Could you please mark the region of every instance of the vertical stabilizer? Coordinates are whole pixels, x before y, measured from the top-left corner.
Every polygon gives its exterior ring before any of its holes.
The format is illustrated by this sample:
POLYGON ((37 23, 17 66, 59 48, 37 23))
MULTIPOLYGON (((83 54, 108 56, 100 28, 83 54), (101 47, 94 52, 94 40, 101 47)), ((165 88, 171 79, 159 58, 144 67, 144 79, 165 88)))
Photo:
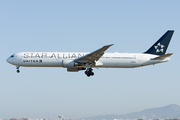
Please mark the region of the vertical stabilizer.
POLYGON ((165 54, 171 39, 174 32, 174 30, 168 30, 154 45, 150 48, 144 53, 151 54, 160 55, 164 55, 165 54))

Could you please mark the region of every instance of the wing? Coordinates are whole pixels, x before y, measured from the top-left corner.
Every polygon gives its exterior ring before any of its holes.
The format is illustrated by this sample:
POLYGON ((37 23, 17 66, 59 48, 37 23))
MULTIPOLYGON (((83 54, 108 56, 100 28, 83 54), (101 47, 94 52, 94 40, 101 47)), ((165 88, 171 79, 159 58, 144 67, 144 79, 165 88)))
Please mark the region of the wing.
POLYGON ((113 44, 104 46, 101 48, 97 50, 86 55, 81 57, 74 60, 75 62, 86 63, 94 63, 94 62, 99 60, 100 58, 109 47, 113 45, 113 44))

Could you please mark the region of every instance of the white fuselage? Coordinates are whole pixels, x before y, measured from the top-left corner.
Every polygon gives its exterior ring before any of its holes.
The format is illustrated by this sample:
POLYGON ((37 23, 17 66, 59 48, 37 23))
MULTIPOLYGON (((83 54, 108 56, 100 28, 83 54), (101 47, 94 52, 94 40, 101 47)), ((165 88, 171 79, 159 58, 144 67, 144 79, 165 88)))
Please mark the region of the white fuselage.
MULTIPOLYGON (((13 57, 9 57, 7 60, 7 62, 17 66, 30 67, 66 67, 64 66, 63 65, 63 60, 74 60, 87 54, 89 53, 71 52, 23 52, 15 54, 14 53, 13 57)), ((104 53, 104 55, 97 61, 96 62, 95 66, 91 66, 93 67, 102 68, 131 68, 138 67, 160 63, 169 61, 170 59, 169 57, 164 59, 158 60, 150 60, 153 58, 158 57, 158 55, 147 54, 139 53, 104 53)))

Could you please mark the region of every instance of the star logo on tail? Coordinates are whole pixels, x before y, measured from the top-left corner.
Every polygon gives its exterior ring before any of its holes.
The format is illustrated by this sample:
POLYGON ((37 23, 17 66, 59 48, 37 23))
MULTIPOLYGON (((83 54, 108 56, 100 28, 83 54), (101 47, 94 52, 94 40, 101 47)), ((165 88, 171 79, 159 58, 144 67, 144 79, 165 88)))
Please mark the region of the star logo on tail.
POLYGON ((154 46, 156 51, 156 53, 163 52, 165 50, 163 49, 165 46, 159 43, 158 42, 157 46, 154 46))

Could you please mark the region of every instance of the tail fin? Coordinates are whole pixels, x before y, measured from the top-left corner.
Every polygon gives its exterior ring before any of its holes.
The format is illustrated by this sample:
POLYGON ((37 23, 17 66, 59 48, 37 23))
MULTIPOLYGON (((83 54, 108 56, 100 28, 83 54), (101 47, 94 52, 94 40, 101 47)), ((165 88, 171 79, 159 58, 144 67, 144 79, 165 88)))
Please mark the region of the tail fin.
POLYGON ((168 47, 170 41, 174 32, 174 30, 169 30, 154 44, 150 49, 149 47, 149 51, 148 49, 145 53, 150 54, 160 55, 164 55, 165 54, 168 47))

